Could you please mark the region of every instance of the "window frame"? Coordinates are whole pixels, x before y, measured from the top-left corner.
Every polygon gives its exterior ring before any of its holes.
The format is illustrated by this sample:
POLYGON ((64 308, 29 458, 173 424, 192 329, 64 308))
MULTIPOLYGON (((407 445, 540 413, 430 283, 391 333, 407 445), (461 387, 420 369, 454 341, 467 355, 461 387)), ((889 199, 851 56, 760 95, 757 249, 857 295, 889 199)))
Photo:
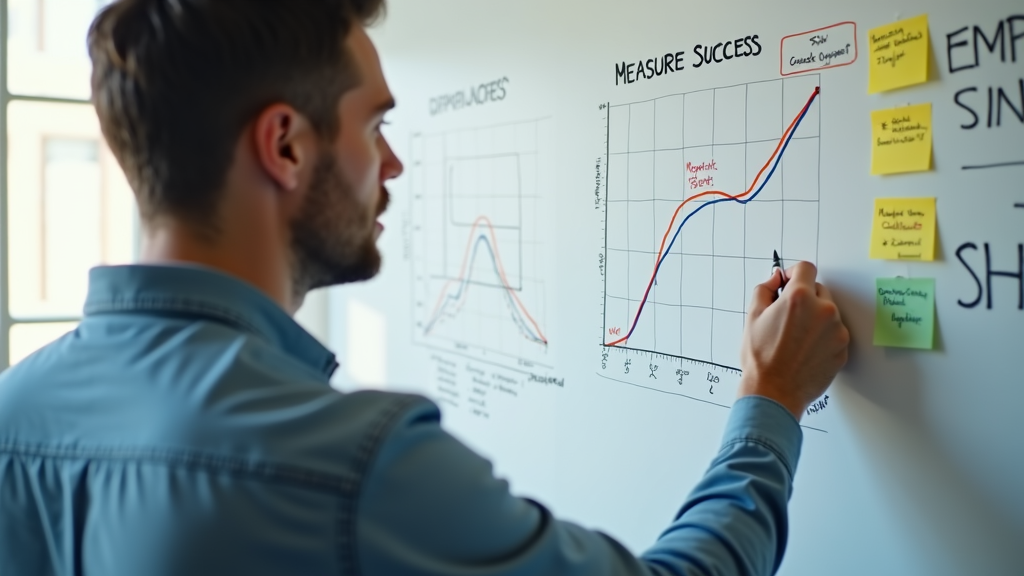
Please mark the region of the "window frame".
MULTIPOLYGON (((9 163, 8 144, 8 107, 11 102, 19 101, 92 106, 90 99, 82 99, 12 94, 8 88, 9 23, 8 0, 0 0, 0 371, 7 369, 10 365, 10 330, 15 325, 27 325, 78 322, 82 320, 82 315, 68 316, 24 317, 12 318, 9 295, 10 271, 9 267, 8 184, 9 163)), ((133 224, 136 230, 136 252, 138 240, 136 220, 133 224)))

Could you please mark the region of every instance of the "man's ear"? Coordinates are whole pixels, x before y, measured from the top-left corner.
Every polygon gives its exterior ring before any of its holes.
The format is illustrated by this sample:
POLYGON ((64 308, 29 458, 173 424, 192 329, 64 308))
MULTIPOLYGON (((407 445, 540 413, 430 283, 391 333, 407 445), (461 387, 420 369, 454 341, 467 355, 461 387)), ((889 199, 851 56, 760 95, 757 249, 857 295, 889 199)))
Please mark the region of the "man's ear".
POLYGON ((264 109, 256 119, 253 128, 253 136, 257 159, 268 178, 275 182, 282 190, 291 192, 299 188, 303 173, 308 170, 314 159, 313 141, 311 127, 304 117, 292 107, 286 104, 275 104, 264 109))

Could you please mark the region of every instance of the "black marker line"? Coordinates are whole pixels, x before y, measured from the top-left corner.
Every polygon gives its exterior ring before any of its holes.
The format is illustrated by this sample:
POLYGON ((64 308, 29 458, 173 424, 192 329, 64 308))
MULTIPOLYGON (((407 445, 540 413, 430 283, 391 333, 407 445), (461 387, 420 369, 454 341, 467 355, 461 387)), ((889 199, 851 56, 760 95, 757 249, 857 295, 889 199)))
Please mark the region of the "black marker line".
POLYGON ((1016 208, 1024 209, 1024 203, 1017 203, 1013 206, 1016 208))
POLYGON ((973 170, 995 168, 1001 167, 1020 166, 1024 166, 1024 160, 1017 161, 997 163, 985 165, 970 165, 962 166, 962 170, 973 170))

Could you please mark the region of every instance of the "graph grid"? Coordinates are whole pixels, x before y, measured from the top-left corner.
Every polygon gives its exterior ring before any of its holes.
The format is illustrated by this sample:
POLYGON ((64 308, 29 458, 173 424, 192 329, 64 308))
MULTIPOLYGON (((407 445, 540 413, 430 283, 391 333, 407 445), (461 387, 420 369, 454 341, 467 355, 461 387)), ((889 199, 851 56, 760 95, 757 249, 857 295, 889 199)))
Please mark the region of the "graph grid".
POLYGON ((413 134, 411 150, 413 286, 415 321, 413 333, 415 343, 454 346, 459 350, 542 363, 547 354, 545 261, 542 234, 545 213, 542 208, 543 189, 552 180, 546 147, 549 139, 549 121, 536 120, 430 134, 413 134))
POLYGON ((746 306, 754 286, 769 277, 773 250, 778 250, 786 264, 800 260, 817 261, 819 228, 820 90, 817 74, 799 77, 723 87, 610 106, 608 111, 606 188, 604 344, 738 368, 746 306))

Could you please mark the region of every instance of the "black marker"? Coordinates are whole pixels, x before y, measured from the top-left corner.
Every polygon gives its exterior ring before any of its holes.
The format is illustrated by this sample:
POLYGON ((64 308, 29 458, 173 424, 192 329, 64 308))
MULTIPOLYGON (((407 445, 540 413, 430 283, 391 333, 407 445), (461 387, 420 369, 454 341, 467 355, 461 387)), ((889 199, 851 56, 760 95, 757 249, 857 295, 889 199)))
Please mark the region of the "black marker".
POLYGON ((778 254, 777 250, 773 250, 773 265, 771 275, 774 276, 776 268, 780 272, 781 276, 781 285, 777 293, 781 296, 783 288, 785 287, 787 280, 781 259, 778 254))

